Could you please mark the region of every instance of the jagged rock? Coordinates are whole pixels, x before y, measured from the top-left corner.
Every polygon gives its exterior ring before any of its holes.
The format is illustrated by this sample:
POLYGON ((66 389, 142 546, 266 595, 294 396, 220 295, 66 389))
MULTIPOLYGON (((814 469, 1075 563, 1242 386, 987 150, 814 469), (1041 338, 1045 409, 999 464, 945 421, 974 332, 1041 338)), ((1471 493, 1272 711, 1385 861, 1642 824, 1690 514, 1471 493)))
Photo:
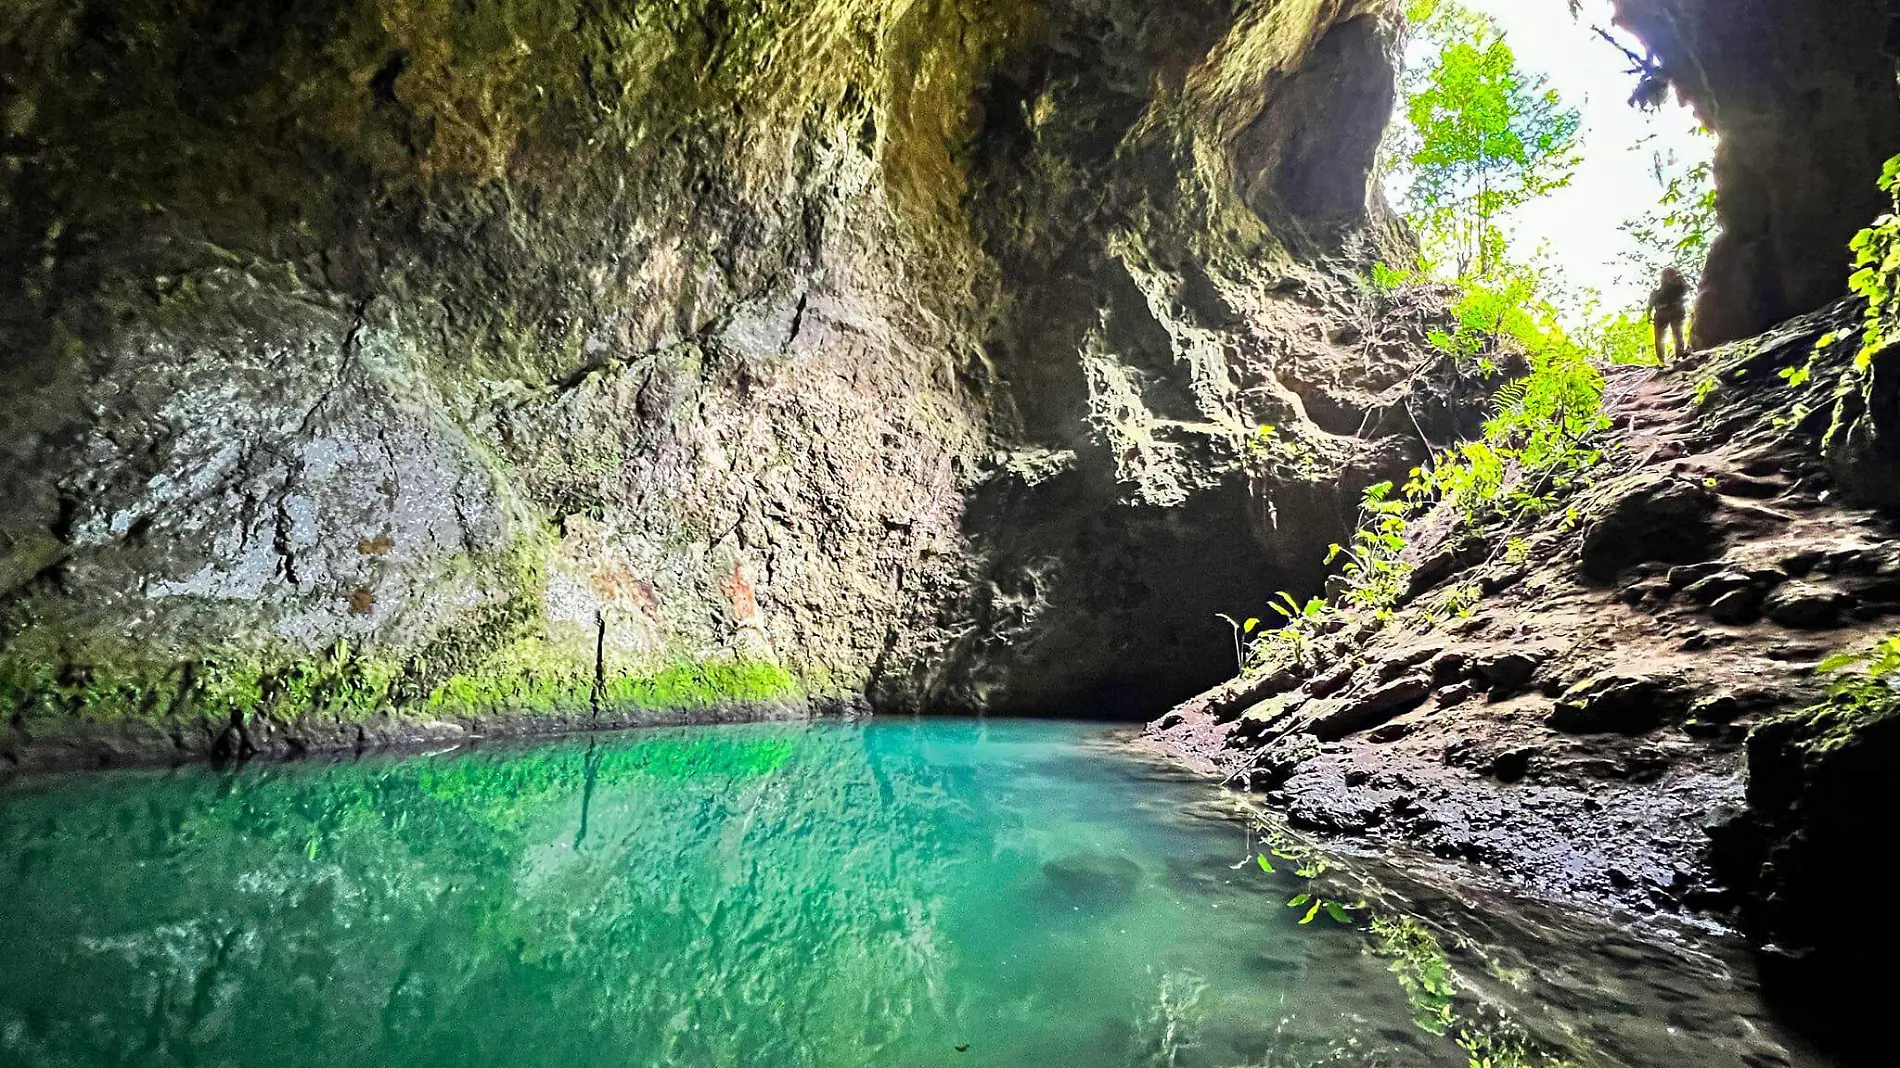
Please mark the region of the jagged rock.
POLYGON ((1303 678, 1298 670, 1290 667, 1270 672, 1252 672, 1237 677, 1174 707, 1170 714, 1182 717, 1209 715, 1221 722, 1227 722, 1239 717, 1248 709, 1266 700, 1297 688, 1303 678))
POLYGON ((1700 563, 1671 567, 1666 573, 1666 581, 1673 589, 1685 589, 1702 580, 1723 571, 1727 566, 1723 561, 1705 561, 1700 563))
POLYGON ((1373 673, 1374 681, 1379 684, 1388 683, 1422 664, 1432 660, 1442 652, 1442 646, 1430 645, 1410 649, 1395 657, 1378 664, 1373 673))
POLYGON ((1304 764, 1319 757, 1323 751, 1320 740, 1311 734, 1299 733, 1281 737, 1262 749, 1253 759, 1248 776, 1248 785, 1254 790, 1271 790, 1282 786, 1304 764))
POLYGON ((1692 696, 1680 678, 1661 674, 1623 674, 1611 672, 1591 676, 1565 689, 1545 723, 1556 730, 1577 734, 1596 733, 1642 734, 1681 718, 1687 712, 1692 696))
POLYGON ((1526 687, 1549 656, 1544 650, 1526 650, 1501 653, 1479 660, 1474 668, 1475 674, 1485 682, 1490 689, 1501 695, 1518 691, 1526 687))
POLYGON ((126 10, 27 0, 1 26, 10 168, 0 179, 0 389, 10 417, 0 441, 0 677, 21 664, 44 676, 20 705, 56 709, 62 667, 113 669, 98 699, 142 706, 184 668, 234 653, 284 672, 346 644, 425 699, 448 681, 505 696, 521 671, 585 709, 601 662, 635 674, 705 660, 785 665, 887 710, 1037 711, 1081 705, 1139 716, 1193 694, 1232 670, 1212 616, 1268 589, 1317 587, 1325 546, 1349 533, 1340 500, 1423 459, 1418 431, 1449 442, 1476 429, 1495 387, 1449 353, 1418 360, 1445 296, 1423 288, 1368 318, 1352 281, 1368 263, 1410 256, 1371 173, 1392 102, 1404 24, 1389 3, 1323 3, 1289 21, 1222 0, 1180 0, 1152 19, 1094 0, 894 5, 877 0, 738 5, 702 0, 641 5, 427 4, 223 5, 126 10), (1235 467, 1227 427, 1270 423, 1329 444, 1300 476, 1251 481, 1235 467), (199 76, 205 42, 220 42, 217 78, 199 76), (787 57, 757 68, 722 61, 734 52, 787 57))
POLYGON ((1868 975, 1882 974, 1900 954, 1900 928, 1884 923, 1843 925, 1838 910, 1814 906, 1869 887, 1883 887, 1891 881, 1893 817, 1900 803, 1900 702, 1882 705, 1827 702, 1762 722, 1747 738, 1748 810, 1711 828, 1712 858, 1728 883, 1740 891, 1745 926, 1755 938, 1784 948, 1769 958, 1773 978, 1820 990, 1829 1008, 1846 998, 1871 1008, 1886 997, 1863 990, 1868 975))
POLYGON ((1349 660, 1335 665, 1330 669, 1316 676, 1305 685, 1303 691, 1309 698, 1320 699, 1329 698, 1343 689, 1349 684, 1359 667, 1349 660))
POLYGON ((1481 689, 1477 682, 1468 679, 1456 682, 1440 691, 1437 696, 1440 707, 1451 707, 1462 703, 1480 693, 1481 689))
POLYGON ((1645 606, 1659 606, 1668 602, 1674 591, 1665 579, 1658 578, 1650 578, 1629 585, 1618 591, 1618 599, 1631 607, 1645 606))
POLYGON ((1743 572, 1735 570, 1724 570, 1696 581, 1683 588, 1683 594, 1702 604, 1709 604, 1733 592, 1760 588, 1760 583, 1743 572))
POLYGON ((1900 346, 1891 345, 1875 355, 1860 381, 1850 381, 1848 391, 1841 397, 1823 453, 1841 488, 1853 498, 1866 504, 1883 507, 1900 507, 1900 420, 1900 346))
POLYGON ((1514 783, 1523 780, 1527 775, 1537 751, 1529 747, 1520 747, 1499 753, 1493 759, 1489 768, 1490 774, 1501 782, 1514 783))
POLYGON ((1309 722, 1309 731, 1322 741, 1331 741, 1372 728, 1421 703, 1432 693, 1433 687, 1429 676, 1413 675, 1390 682, 1362 695, 1336 699, 1331 709, 1314 715, 1309 722))
POLYGON ((1600 581, 1610 579, 1626 568, 1647 561, 1688 562, 1705 558, 1715 546, 1716 532, 1710 520, 1718 500, 1706 486, 1680 478, 1653 472, 1640 472, 1609 483, 1585 513, 1580 563, 1586 576, 1600 581))
POLYGON ((1791 582, 1776 590, 1763 604, 1762 611, 1776 624, 1795 629, 1827 629, 1837 625, 1847 599, 1840 591, 1804 582, 1791 582))
POLYGON ((1757 586, 1749 585, 1718 595, 1709 606, 1710 617, 1716 622, 1726 624, 1745 624, 1753 621, 1760 616, 1765 591, 1757 586))
POLYGON ((1308 702, 1308 698, 1300 692, 1288 692, 1268 698, 1245 709, 1234 721, 1234 726, 1229 736, 1230 747, 1249 748, 1283 724, 1291 712, 1308 702))
POLYGON ((1436 655, 1427 666, 1434 683, 1442 686, 1463 678, 1470 668, 1470 658, 1466 653, 1456 650, 1449 650, 1436 655))

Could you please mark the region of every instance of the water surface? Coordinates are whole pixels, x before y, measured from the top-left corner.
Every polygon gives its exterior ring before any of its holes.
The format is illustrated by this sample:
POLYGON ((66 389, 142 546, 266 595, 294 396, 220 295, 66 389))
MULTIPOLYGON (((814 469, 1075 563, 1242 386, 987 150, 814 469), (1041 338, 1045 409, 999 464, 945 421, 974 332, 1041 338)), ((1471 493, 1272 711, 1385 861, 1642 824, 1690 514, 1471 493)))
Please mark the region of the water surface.
POLYGON ((1456 1044, 1415 1024, 1419 1006, 1360 930, 1285 904, 1305 884, 1284 865, 1262 872, 1246 827, 1210 809, 1211 788, 1131 756, 1106 727, 1069 723, 929 720, 682 729, 364 761, 39 778, 0 791, 0 1064, 30 1066, 609 1066, 1107 1068, 1122 1066, 1465 1065, 1456 1044))

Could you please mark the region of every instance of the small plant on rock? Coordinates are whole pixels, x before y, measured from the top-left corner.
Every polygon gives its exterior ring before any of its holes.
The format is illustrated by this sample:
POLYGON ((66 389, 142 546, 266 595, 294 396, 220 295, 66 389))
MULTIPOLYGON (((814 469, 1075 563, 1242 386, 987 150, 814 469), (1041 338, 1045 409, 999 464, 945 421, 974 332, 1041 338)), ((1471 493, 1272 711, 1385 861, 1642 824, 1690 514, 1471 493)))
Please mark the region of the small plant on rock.
MULTIPOLYGON (((1868 301, 1862 345, 1855 359, 1855 366, 1863 371, 1869 370, 1873 355, 1887 345, 1900 321, 1900 245, 1900 215, 1889 213, 1881 216, 1869 227, 1859 232, 1850 243, 1856 269, 1849 279, 1850 288, 1868 301)), ((1886 161, 1879 182, 1880 188, 1894 198, 1896 211, 1900 211, 1900 155, 1886 161)))

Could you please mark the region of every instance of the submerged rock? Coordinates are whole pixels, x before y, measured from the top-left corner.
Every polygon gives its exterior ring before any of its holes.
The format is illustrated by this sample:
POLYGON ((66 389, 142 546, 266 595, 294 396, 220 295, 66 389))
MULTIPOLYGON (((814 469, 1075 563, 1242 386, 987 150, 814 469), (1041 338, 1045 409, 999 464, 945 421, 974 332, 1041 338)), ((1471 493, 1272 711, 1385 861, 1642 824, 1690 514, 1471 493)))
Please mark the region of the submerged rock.
POLYGON ((1139 887, 1145 875, 1139 863, 1122 856, 1095 854, 1076 854, 1043 863, 1041 868, 1046 884, 1063 900, 1074 904, 1092 907, 1114 907, 1126 902, 1139 887))

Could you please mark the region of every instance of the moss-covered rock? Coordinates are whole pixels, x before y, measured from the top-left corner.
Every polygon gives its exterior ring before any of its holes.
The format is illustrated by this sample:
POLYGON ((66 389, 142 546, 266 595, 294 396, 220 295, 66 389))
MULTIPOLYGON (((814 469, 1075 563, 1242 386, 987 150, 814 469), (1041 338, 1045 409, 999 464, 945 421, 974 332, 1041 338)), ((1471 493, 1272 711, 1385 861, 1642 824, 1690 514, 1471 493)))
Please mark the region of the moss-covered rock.
MULTIPOLYGON (((1212 615, 1294 581, 1256 535, 1275 506, 1246 468, 1245 441, 1270 421, 1336 459, 1354 430, 1407 443, 1412 354, 1347 341, 1364 312, 1351 270, 1405 253, 1367 176, 1403 26, 1391 0, 1197 0, 1160 9, 1134 0, 686 0, 676 4, 342 0, 280 9, 170 0, 6 0, 0 7, 6 166, 0 169, 0 382, 12 431, 0 445, 0 655, 22 679, 7 710, 26 720, 169 722, 204 688, 192 665, 229 664, 234 687, 280 721, 413 714, 465 720, 511 704, 559 717, 617 700, 611 679, 665 679, 681 665, 758 664, 831 694, 873 693, 893 708, 1049 707, 1085 693, 1132 703, 1182 695, 1219 675, 1223 646, 1212 615), (368 674, 307 707, 285 694, 340 648, 368 674), (1019 481, 1013 456, 1064 455, 1051 477, 1019 481)), ((1327 471, 1303 478, 1350 497, 1376 470, 1327 471)), ((688 700, 694 688, 655 683, 628 700, 688 700)))

